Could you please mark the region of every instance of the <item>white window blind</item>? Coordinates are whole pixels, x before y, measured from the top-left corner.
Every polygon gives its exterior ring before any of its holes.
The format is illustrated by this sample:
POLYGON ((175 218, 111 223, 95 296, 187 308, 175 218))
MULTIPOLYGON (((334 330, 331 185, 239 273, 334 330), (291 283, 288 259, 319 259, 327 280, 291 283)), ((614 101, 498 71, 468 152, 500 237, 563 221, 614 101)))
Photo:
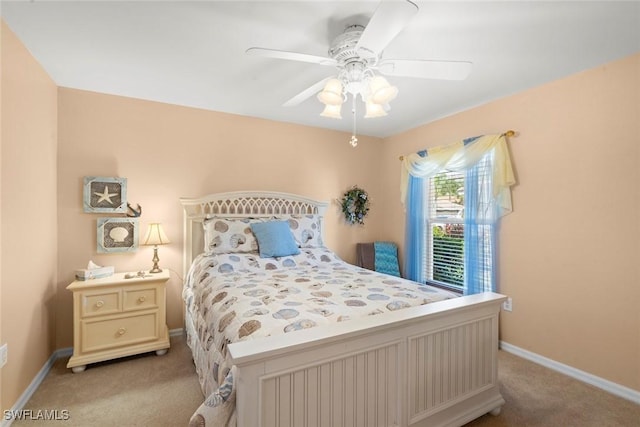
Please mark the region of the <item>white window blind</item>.
POLYGON ((429 185, 428 204, 429 208, 428 225, 428 238, 427 277, 430 281, 462 288, 464 282, 464 175, 457 172, 446 171, 431 177, 429 185))

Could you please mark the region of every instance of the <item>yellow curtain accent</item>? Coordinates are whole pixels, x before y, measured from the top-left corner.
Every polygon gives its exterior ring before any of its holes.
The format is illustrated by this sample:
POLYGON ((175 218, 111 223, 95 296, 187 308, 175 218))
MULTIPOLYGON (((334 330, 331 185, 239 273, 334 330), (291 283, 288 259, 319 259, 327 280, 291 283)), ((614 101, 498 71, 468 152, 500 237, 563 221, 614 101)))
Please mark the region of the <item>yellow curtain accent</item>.
POLYGON ((405 203, 408 185, 409 174, 416 177, 428 178, 444 170, 461 171, 474 165, 483 157, 492 150, 494 150, 493 182, 493 195, 500 209, 499 215, 502 216, 512 211, 510 187, 516 183, 504 134, 484 135, 466 145, 461 141, 444 146, 440 146, 427 149, 427 157, 421 157, 417 152, 404 156, 401 167, 401 202, 405 203))

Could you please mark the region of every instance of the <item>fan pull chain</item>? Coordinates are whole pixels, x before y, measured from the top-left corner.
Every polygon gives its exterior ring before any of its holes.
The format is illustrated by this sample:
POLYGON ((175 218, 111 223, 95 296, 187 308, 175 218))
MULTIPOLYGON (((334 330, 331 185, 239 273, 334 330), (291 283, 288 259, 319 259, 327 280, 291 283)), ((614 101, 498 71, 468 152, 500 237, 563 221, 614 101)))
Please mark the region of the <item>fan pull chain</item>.
POLYGON ((356 136, 356 95, 351 96, 353 100, 352 104, 353 126, 353 130, 351 138, 349 142, 352 147, 355 148, 358 144, 358 140, 356 136))

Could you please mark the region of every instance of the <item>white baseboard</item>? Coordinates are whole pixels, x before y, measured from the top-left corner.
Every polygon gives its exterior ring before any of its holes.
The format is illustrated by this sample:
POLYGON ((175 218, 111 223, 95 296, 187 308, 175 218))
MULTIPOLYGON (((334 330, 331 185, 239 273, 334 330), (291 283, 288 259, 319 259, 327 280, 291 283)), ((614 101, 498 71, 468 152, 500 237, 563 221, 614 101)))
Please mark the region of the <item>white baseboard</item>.
POLYGON ((500 348, 505 351, 548 368, 604 390, 615 395, 631 401, 640 405, 640 391, 635 390, 580 370, 513 345, 500 340, 500 348))
POLYGON ((184 334, 184 328, 179 328, 175 329, 169 330, 169 336, 171 337, 180 336, 184 334))
MULTIPOLYGON (((73 348, 71 347, 55 350, 40 370, 27 388, 22 394, 18 400, 11 409, 11 411, 16 412, 22 410, 26 404, 38 388, 57 360, 64 357, 70 357, 73 353, 73 348)), ((177 328, 169 331, 170 337, 181 336, 184 332, 184 328, 177 328)), ((0 427, 9 427, 12 423, 14 419, 5 420, 3 415, 0 427)))

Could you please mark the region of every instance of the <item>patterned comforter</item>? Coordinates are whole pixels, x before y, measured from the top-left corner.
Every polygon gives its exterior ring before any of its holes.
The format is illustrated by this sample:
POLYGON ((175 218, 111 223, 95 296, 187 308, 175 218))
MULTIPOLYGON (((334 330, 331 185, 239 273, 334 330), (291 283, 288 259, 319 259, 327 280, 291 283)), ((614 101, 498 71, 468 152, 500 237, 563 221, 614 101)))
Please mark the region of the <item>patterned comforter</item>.
POLYGON ((192 418, 190 425, 222 426, 235 425, 233 394, 233 370, 229 360, 227 348, 229 343, 290 332, 364 316, 374 315, 456 297, 453 293, 347 264, 326 248, 301 248, 300 255, 278 258, 260 258, 256 253, 236 253, 199 256, 193 263, 182 293, 191 324, 187 324, 187 339, 192 351, 203 392, 207 398, 192 418))

